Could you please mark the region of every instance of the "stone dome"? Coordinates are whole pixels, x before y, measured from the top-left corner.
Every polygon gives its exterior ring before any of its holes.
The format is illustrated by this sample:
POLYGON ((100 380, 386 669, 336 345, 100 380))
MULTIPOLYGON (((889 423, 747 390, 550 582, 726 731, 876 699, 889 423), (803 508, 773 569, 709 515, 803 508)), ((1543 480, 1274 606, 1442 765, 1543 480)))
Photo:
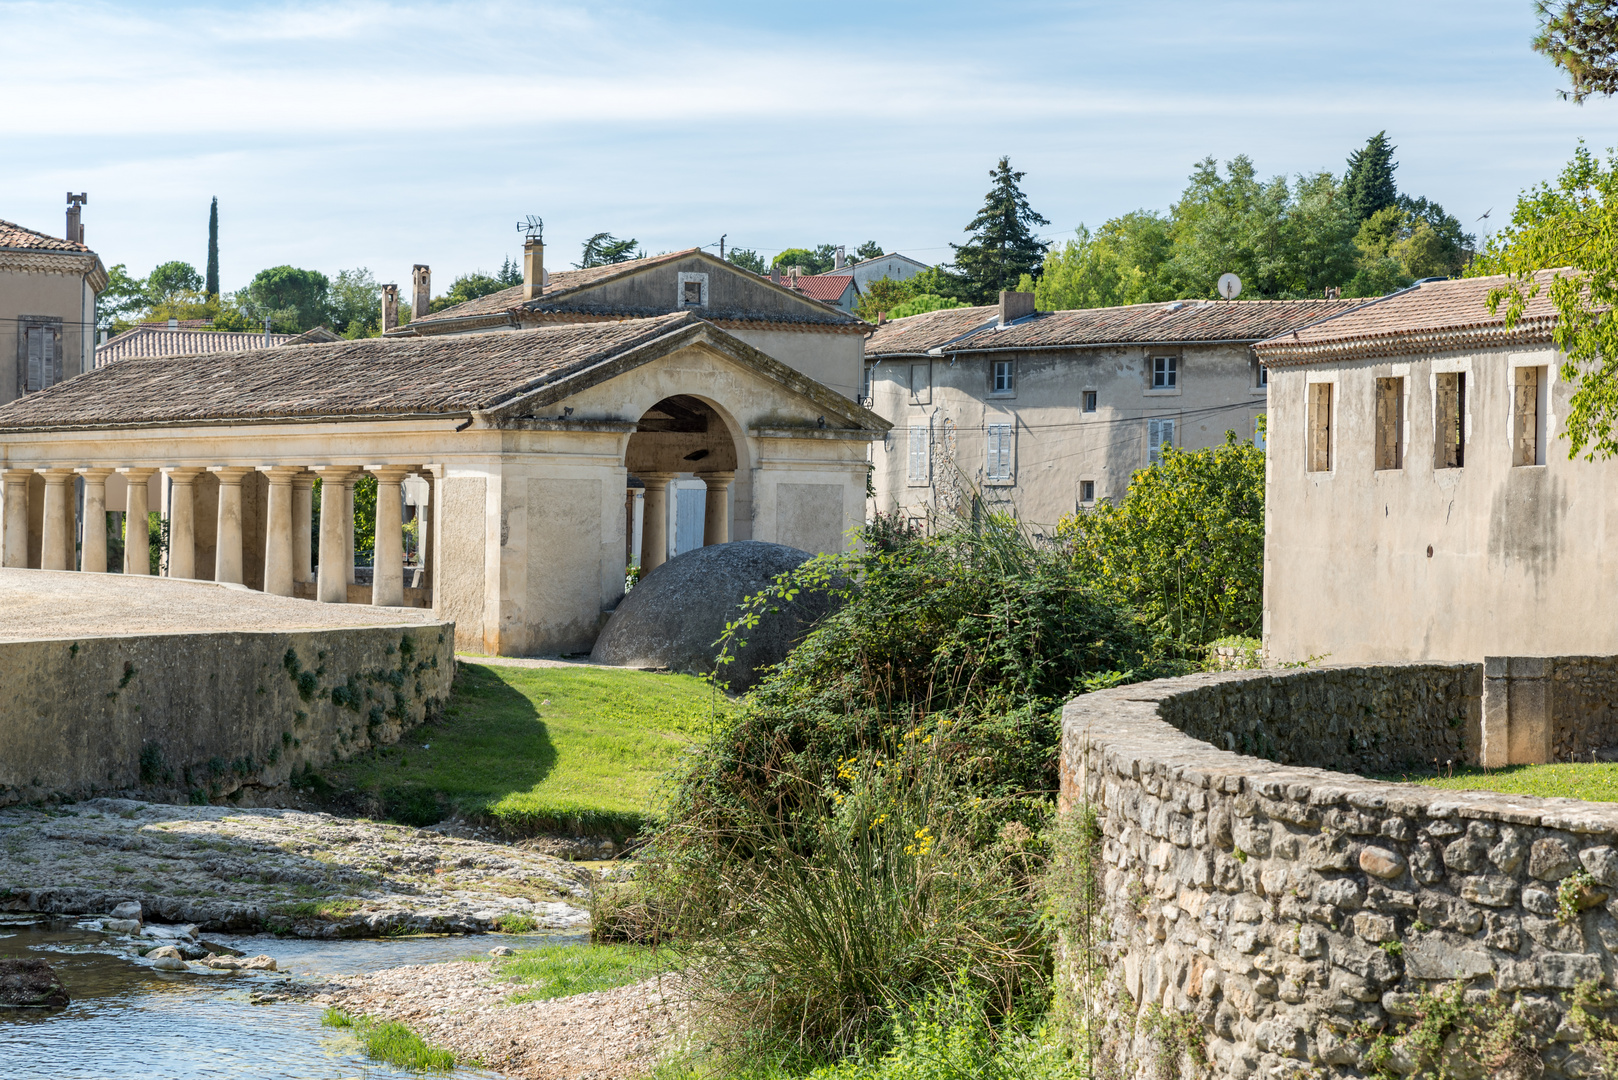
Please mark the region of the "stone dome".
MULTIPOLYGON (((792 570, 812 557, 809 552, 779 544, 754 541, 739 541, 693 549, 655 568, 619 603, 596 642, 590 659, 597 664, 666 669, 702 675, 712 670, 718 650, 715 644, 743 600, 762 591, 778 574, 792 570)), ((760 624, 745 636, 747 643, 721 676, 734 693, 748 689, 757 681, 759 668, 780 662, 814 622, 831 608, 828 595, 801 593, 795 600, 762 617, 760 624)))

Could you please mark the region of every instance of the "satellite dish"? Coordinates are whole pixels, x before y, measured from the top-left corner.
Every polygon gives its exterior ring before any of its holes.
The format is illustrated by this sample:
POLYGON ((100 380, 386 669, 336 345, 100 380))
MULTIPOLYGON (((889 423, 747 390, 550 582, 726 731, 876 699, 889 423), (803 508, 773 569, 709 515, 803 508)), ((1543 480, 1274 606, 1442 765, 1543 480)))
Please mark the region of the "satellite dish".
POLYGON ((1217 292, 1226 300, 1232 300, 1242 292, 1242 283, 1239 277, 1233 273, 1224 273, 1217 281, 1217 292))

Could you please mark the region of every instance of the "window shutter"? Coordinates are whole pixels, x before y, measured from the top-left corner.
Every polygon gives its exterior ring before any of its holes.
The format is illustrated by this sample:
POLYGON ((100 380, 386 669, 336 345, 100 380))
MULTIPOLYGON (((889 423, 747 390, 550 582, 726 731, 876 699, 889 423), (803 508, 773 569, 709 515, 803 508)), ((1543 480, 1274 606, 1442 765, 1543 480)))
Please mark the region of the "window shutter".
POLYGON ((27 351, 26 391, 34 392, 41 389, 43 354, 44 328, 32 327, 26 331, 27 351))
POLYGON ((1000 480, 1010 480, 1012 476, 1014 437, 1014 426, 1010 424, 992 424, 987 426, 987 475, 989 479, 1000 480))
POLYGON ((911 483, 924 484, 930 479, 930 427, 912 427, 910 431, 909 444, 909 479, 911 483))
POLYGON ((57 370, 58 352, 56 348, 56 334, 53 328, 45 327, 40 330, 42 341, 42 388, 49 387, 60 380, 57 370))

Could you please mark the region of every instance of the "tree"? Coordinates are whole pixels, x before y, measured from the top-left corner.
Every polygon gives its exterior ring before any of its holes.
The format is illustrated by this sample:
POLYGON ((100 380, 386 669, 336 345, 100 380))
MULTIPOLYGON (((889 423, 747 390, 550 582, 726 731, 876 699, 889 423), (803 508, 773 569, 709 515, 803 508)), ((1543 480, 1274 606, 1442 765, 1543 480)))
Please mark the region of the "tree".
POLYGON ((1618 451, 1612 428, 1618 409, 1618 246, 1611 239, 1618 234, 1618 154, 1610 150, 1605 165, 1582 144, 1554 184, 1543 183, 1521 194, 1509 225, 1496 234, 1467 270, 1469 275, 1506 274, 1507 282, 1489 292, 1488 307, 1494 313, 1504 307, 1507 329, 1518 324, 1530 299, 1546 293, 1556 312, 1553 340, 1565 356, 1559 377, 1575 386, 1563 434, 1570 442, 1569 456, 1608 457, 1618 451), (1555 270, 1547 281, 1538 272, 1555 270))
POLYGON ((896 281, 886 277, 868 283, 862 291, 860 299, 853 312, 867 322, 875 322, 879 314, 891 312, 915 297, 915 293, 910 281, 896 281))
POLYGON ((886 254, 883 248, 873 240, 860 244, 855 251, 855 261, 864 261, 881 257, 886 254))
POLYGON ((602 232, 594 235, 583 244, 582 261, 574 266, 581 269, 625 262, 641 257, 636 240, 632 238, 622 240, 614 238, 610 233, 602 232))
POLYGON ((957 299, 932 293, 920 293, 887 313, 888 318, 895 319, 934 311, 972 306, 957 299))
POLYGON ((1034 286, 1037 309, 1054 310, 1101 307, 1172 299, 1175 291, 1161 279, 1172 249, 1170 220, 1156 212, 1141 210, 1107 221, 1094 236, 1082 223, 1061 249, 1053 246, 1046 256, 1042 274, 1034 286))
POLYGON ((300 333, 325 323, 330 316, 328 308, 330 280, 320 272, 283 265, 260 271, 235 298, 243 313, 255 328, 266 318, 271 320, 272 329, 278 332, 300 333))
POLYGON ((378 336, 381 332, 380 320, 381 289, 368 267, 339 271, 331 287, 329 307, 333 330, 347 338, 353 339, 378 336))
POLYGON ((1357 224, 1366 220, 1378 211, 1395 204, 1398 194, 1393 174, 1397 167, 1392 155, 1396 147, 1389 143, 1384 131, 1370 138, 1363 149, 1354 151, 1349 156, 1343 184, 1343 189, 1357 224))
POLYGON ((1618 91, 1618 3, 1613 0, 1536 0, 1536 13, 1541 27, 1531 45, 1568 74, 1572 89, 1558 92, 1562 98, 1581 103, 1591 95, 1610 96, 1618 91))
POLYGON ((1473 237, 1463 232, 1459 222, 1430 200, 1400 196, 1395 204, 1378 211, 1361 225, 1354 243, 1360 252, 1359 269, 1343 294, 1355 297, 1379 296, 1408 285, 1420 278, 1460 276, 1472 254, 1473 237))
POLYGON ((218 215, 217 196, 211 202, 209 221, 206 275, 204 290, 207 296, 217 297, 219 292, 218 225, 218 215))
POLYGON ((448 292, 431 300, 429 310, 434 313, 511 287, 498 278, 485 274, 480 271, 462 275, 453 281, 448 292))
POLYGON ((830 244, 822 244, 813 249, 801 248, 791 248, 781 251, 772 261, 772 266, 778 266, 784 269, 795 266, 802 268, 803 273, 811 275, 822 274, 834 267, 835 246, 830 244))
POLYGON ((153 307, 171 306, 185 294, 201 295, 205 281, 193 266, 182 261, 172 261, 157 266, 148 276, 146 289, 149 302, 153 307))
POLYGON ((108 286, 96 298, 96 328, 112 334, 121 333, 136 322, 149 305, 146 289, 146 280, 129 275, 126 265, 120 263, 108 268, 108 286))
POLYGON ((523 269, 521 263, 508 257, 504 261, 501 269, 497 276, 497 280, 502 287, 510 287, 523 284, 523 269))
POLYGON ((1187 647, 1201 646, 1227 635, 1256 636, 1262 625, 1265 454, 1229 431, 1222 446, 1191 452, 1166 447, 1160 464, 1137 471, 1121 505, 1103 501, 1093 510, 1066 518, 1059 524, 1058 535, 1069 544, 1083 579, 1097 582, 1187 647))
POLYGON ((963 245, 952 244, 955 268, 965 279, 964 298, 975 304, 995 303, 999 290, 1013 288, 1024 273, 1038 280, 1047 246, 1033 234, 1031 227, 1050 224, 1043 216, 1032 210, 1019 185, 1025 173, 1011 170, 1008 157, 1002 157, 990 174, 994 182, 981 209, 965 229, 973 238, 963 245))
POLYGON ((768 266, 762 256, 752 249, 738 248, 727 251, 726 260, 741 268, 760 275, 765 275, 768 271, 768 266))

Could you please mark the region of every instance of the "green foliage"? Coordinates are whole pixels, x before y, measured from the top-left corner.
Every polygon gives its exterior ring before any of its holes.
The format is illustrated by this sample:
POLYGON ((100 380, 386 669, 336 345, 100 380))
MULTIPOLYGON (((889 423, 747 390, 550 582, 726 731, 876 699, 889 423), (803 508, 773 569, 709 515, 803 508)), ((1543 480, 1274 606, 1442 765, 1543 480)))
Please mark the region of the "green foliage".
POLYGON ((1556 311, 1553 339, 1565 356, 1559 377, 1575 386, 1561 435, 1570 441, 1569 456, 1608 457, 1618 450, 1611 428, 1618 413, 1618 242, 1618 153, 1610 151, 1604 164, 1582 144, 1554 184, 1544 183, 1520 194, 1510 224, 1495 235, 1469 269, 1469 275, 1507 274, 1510 280, 1489 293, 1489 311, 1505 310, 1506 327, 1516 326, 1531 299, 1545 293, 1556 311), (1537 272, 1556 270, 1542 279, 1537 272))
POLYGON ((881 257, 886 253, 882 246, 872 239, 861 244, 854 251, 854 261, 866 261, 881 257))
POLYGON ((155 267, 147 278, 146 290, 149 301, 154 307, 170 305, 183 294, 199 294, 204 287, 204 279, 191 264, 181 261, 171 261, 155 267))
POLYGON ((369 473, 364 473, 353 483, 353 500, 354 514, 353 541, 356 554, 375 552, 375 517, 378 483, 377 478, 369 473))
POLYGON ((330 287, 329 312, 332 330, 350 339, 379 336, 381 332, 381 288, 369 269, 364 267, 340 271, 330 287))
POLYGON ((726 252, 726 260, 743 269, 761 275, 768 274, 769 267, 764 258, 753 249, 735 248, 726 252))
MULTIPOLYGON (((878 314, 892 312, 913 300, 916 295, 910 281, 895 281, 886 277, 868 283, 862 290, 861 295, 854 312, 859 317, 873 323, 877 320, 878 314)), ((952 303, 947 306, 958 306, 952 303)))
POLYGON ((1419 278, 1460 276, 1465 270, 1476 238, 1463 232, 1460 223, 1434 202, 1401 196, 1396 203, 1375 212, 1361 224, 1354 243, 1360 252, 1359 272, 1344 290, 1344 296, 1377 296, 1404 287, 1419 278))
POLYGON ((618 239, 607 232, 600 232, 587 239, 582 246, 581 262, 573 265, 581 269, 624 262, 643 257, 634 238, 618 239))
POLYGON ((169 520, 156 511, 149 511, 147 520, 149 575, 158 576, 166 565, 166 557, 169 546, 169 520))
POLYGON ((834 268, 835 252, 835 244, 821 244, 813 249, 803 248, 789 248, 778 253, 772 261, 771 265, 781 267, 783 271, 792 266, 801 267, 804 274, 815 275, 824 273, 834 268))
POLYGON ((1572 88, 1558 92, 1562 98, 1581 103, 1589 96, 1610 96, 1618 91, 1618 4, 1610 0, 1536 0, 1535 6, 1540 28, 1532 43, 1533 47, 1566 72, 1572 88))
POLYGON ((1356 224, 1363 223, 1380 211, 1393 206, 1397 202, 1398 193, 1393 174, 1398 167, 1392 155, 1396 147, 1389 143, 1385 130, 1367 140, 1366 147, 1350 152, 1342 187, 1342 191, 1356 224))
MULTIPOLYGON (((498 277, 488 275, 481 272, 474 272, 457 277, 445 294, 432 298, 429 304, 429 311, 433 313, 500 291, 511 286, 498 277)), ((515 284, 521 284, 520 276, 515 284)))
POLYGON ((520 261, 508 257, 503 261, 501 269, 496 276, 496 280, 502 288, 523 284, 523 269, 520 261))
POLYGON ((219 278, 218 219, 218 197, 212 197, 209 216, 206 270, 204 289, 206 295, 216 297, 220 294, 219 278))
POLYGON ((1172 252, 1171 220, 1156 212, 1140 210, 1106 222, 1094 236, 1083 224, 1061 248, 1053 246, 1045 260, 1043 272, 1035 285, 1036 305, 1041 311, 1105 307, 1172 299, 1175 295, 1163 272, 1172 252))
POLYGON ((1544 765, 1517 765, 1491 769, 1459 767, 1444 775, 1414 775, 1389 778, 1454 790, 1483 790, 1522 795, 1571 798, 1594 802, 1618 802, 1618 764, 1601 762, 1564 762, 1544 765))
POLYGON ((145 280, 129 275, 126 264, 118 263, 108 268, 109 284, 96 298, 96 325, 98 330, 105 330, 110 334, 120 333, 138 320, 148 305, 145 280))
POLYGON ((1255 635, 1261 626, 1264 493, 1264 453, 1228 432, 1223 446, 1190 452, 1166 447, 1160 464, 1137 471, 1121 505, 1104 501, 1092 510, 1066 518, 1059 524, 1059 534, 1071 547, 1073 562, 1083 578, 1098 582, 1188 649, 1227 635, 1255 635))
POLYGON ((966 228, 973 238, 963 245, 953 244, 955 270, 963 279, 962 298, 973 304, 997 303, 998 291, 1015 288, 1022 275, 1027 274, 1037 280, 1041 273, 1047 245, 1032 232, 1035 226, 1048 225, 1050 221, 1031 209, 1019 183, 1026 174, 1012 170, 1008 157, 1002 157, 990 174, 993 184, 982 207, 966 228))
POLYGON ((335 1008, 328 1008, 322 1018, 322 1024, 327 1027, 351 1032, 359 1041, 367 1057, 413 1071, 449 1072, 455 1068, 456 1058, 452 1051, 428 1044, 402 1024, 391 1021, 382 1021, 366 1016, 356 1017, 335 1008))
POLYGON ((631 945, 577 945, 567 944, 518 951, 512 956, 494 961, 494 974, 520 987, 513 990, 509 1002, 538 1001, 606 990, 642 981, 671 968, 675 957, 666 951, 631 945))
POLYGON ((921 293, 906 301, 887 313, 889 319, 895 319, 933 311, 971 306, 959 300, 930 293, 921 293))
POLYGON ((251 323, 261 325, 263 319, 270 318, 274 332, 301 333, 323 324, 327 320, 331 284, 324 273, 283 265, 260 271, 245 289, 235 295, 236 304, 251 323))

